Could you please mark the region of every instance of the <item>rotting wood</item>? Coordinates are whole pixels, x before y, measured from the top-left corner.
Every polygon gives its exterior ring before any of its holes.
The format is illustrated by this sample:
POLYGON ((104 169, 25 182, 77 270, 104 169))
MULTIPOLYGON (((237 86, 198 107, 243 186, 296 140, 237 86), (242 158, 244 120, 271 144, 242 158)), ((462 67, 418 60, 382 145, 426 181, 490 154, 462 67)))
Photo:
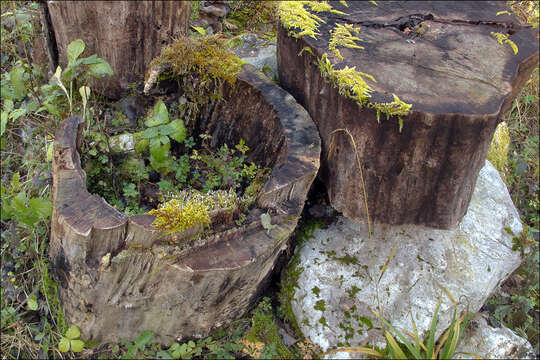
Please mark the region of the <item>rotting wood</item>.
POLYGON ((337 1, 330 1, 333 8, 350 15, 316 12, 322 20, 317 39, 306 36, 296 39, 288 35, 289 29, 280 27, 278 37, 278 65, 280 82, 308 111, 316 123, 322 138, 321 179, 326 184, 331 206, 353 220, 366 220, 363 192, 352 146, 346 136, 332 133, 337 129, 348 129, 355 138, 364 171, 370 216, 375 222, 391 224, 415 223, 441 228, 454 228, 466 212, 479 171, 483 165, 495 128, 538 62, 538 43, 536 31, 520 23, 513 15, 496 16, 497 12, 508 9, 504 1, 456 2, 378 1, 376 5, 366 1, 347 1, 348 8, 337 1), (378 124, 375 109, 359 106, 353 101, 339 94, 337 89, 322 76, 316 60, 325 53, 337 70, 349 66, 373 76, 377 82, 367 81, 373 90, 369 101, 375 103, 391 103, 394 92, 404 102, 412 105, 411 113, 403 118, 403 129, 400 133, 397 119, 384 120, 384 114, 378 124), (340 59, 328 50, 330 31, 338 24, 352 24, 359 29, 359 43, 365 49, 338 48, 345 60, 340 59), (500 45, 490 32, 506 32, 519 48, 516 56, 509 45, 500 45), (422 34, 413 29, 422 24, 422 34))
POLYGON ((257 200, 258 206, 252 210, 245 225, 215 234, 210 238, 183 249, 159 240, 168 240, 150 226, 154 217, 148 215, 124 216, 98 196, 87 193, 85 174, 81 167, 77 146, 83 126, 80 117, 74 116, 61 123, 57 129, 53 152, 53 206, 50 257, 59 281, 59 293, 68 322, 78 325, 85 338, 101 341, 112 341, 121 338, 133 338, 145 330, 152 330, 160 343, 169 344, 180 338, 207 336, 212 330, 228 324, 248 309, 255 299, 271 272, 279 255, 287 248, 289 236, 296 226, 310 186, 319 168, 320 141, 316 128, 308 114, 290 95, 260 74, 248 64, 238 76, 237 86, 225 94, 226 101, 216 108, 203 127, 211 132, 215 138, 227 142, 231 136, 245 136, 255 158, 268 159, 272 171, 257 200), (268 211, 275 227, 269 232, 261 226, 260 215, 268 211))

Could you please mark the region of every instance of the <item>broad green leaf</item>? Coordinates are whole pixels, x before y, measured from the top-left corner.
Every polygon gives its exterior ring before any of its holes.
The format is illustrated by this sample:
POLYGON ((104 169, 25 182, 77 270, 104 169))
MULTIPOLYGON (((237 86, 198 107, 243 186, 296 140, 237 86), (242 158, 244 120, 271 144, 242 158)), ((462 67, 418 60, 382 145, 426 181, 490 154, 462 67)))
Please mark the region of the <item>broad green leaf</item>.
POLYGON ((101 63, 105 61, 104 59, 100 58, 95 54, 85 58, 79 59, 81 64, 83 64, 88 65, 101 63))
POLYGON ((168 111, 166 107, 166 106, 161 99, 155 104, 153 112, 153 116, 146 121, 145 123, 147 127, 151 127, 168 123, 169 121, 168 111))
POLYGON ((60 117, 61 114, 60 113, 56 106, 50 103, 44 103, 43 105, 45 108, 49 113, 58 117, 60 117))
POLYGON ((161 162, 165 160, 169 154, 170 144, 164 144, 158 146, 150 147, 150 153, 154 158, 157 162, 161 162))
POLYGON ((51 215, 52 211, 52 204, 50 200, 41 198, 32 198, 29 202, 29 207, 38 215, 40 219, 46 219, 51 215))
POLYGON ((38 304, 36 295, 31 295, 27 300, 27 305, 28 309, 34 311, 38 309, 38 304))
POLYGON ((202 35, 206 35, 206 29, 202 27, 192 25, 191 27, 197 32, 202 35))
POLYGON ((172 129, 172 131, 169 135, 171 138, 180 143, 184 141, 186 137, 186 129, 184 125, 184 122, 180 119, 176 119, 169 123, 168 127, 172 129))
POLYGON ((71 346, 72 351, 78 353, 76 352, 81 352, 84 348, 85 343, 83 341, 79 340, 71 340, 70 344, 71 346))
POLYGON ((14 110, 9 114, 9 118, 13 121, 17 120, 20 117, 26 114, 26 109, 19 108, 14 110))
POLYGON ((145 139, 149 139, 157 137, 159 134, 159 129, 156 127, 150 127, 152 128, 148 128, 140 133, 141 138, 145 139))
POLYGON ((134 341, 137 347, 142 350, 154 339, 154 334, 152 331, 146 330, 148 331, 145 331, 137 338, 134 341))
POLYGON ((73 41, 69 44, 67 48, 67 52, 68 62, 71 63, 77 59, 83 52, 85 48, 84 40, 78 39, 74 41, 73 41))
POLYGON ((64 337, 62 337, 59 343, 58 347, 61 352, 68 352, 70 348, 70 340, 64 337))
POLYGON ((175 359, 166 351, 162 350, 156 353, 156 357, 159 359, 175 359))
POLYGON ((65 335, 65 337, 71 340, 77 339, 80 337, 80 333, 79 328, 75 325, 71 325, 73 326, 70 326, 65 335))
POLYGON ((103 61, 98 63, 92 64, 89 65, 89 70, 91 75, 95 77, 101 77, 110 76, 114 75, 114 72, 109 63, 104 60, 103 61))
POLYGON ((23 75, 24 75, 24 69, 20 66, 14 66, 10 72, 10 81, 13 87, 15 98, 20 99, 24 98, 25 94, 25 87, 23 75))
POLYGON ((8 119, 8 115, 7 111, 2 111, 0 117, 0 136, 2 136, 4 134, 6 127, 8 119))

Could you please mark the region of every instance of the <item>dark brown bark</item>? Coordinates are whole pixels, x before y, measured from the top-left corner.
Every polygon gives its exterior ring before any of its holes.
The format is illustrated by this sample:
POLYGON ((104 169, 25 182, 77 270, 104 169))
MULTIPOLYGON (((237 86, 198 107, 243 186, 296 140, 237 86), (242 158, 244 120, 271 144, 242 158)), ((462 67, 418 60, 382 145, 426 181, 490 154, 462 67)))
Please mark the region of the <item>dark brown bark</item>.
POLYGON ((186 35, 189 27, 190 1, 49 1, 47 5, 58 48, 60 64, 67 64, 66 50, 69 43, 77 39, 82 39, 86 45, 85 56, 96 54, 108 61, 115 73, 114 77, 94 82, 94 88, 110 98, 119 98, 129 85, 142 78, 151 60, 160 53, 161 49, 172 42, 173 38, 186 35))
POLYGON ((315 126, 306 111, 288 94, 247 64, 238 77, 237 86, 225 94, 225 102, 211 110, 207 123, 200 125, 220 141, 236 144, 241 135, 253 149, 252 158, 266 160, 273 169, 258 198, 258 206, 250 212, 245 225, 217 233, 201 241, 194 242, 191 247, 167 245, 162 240, 172 240, 172 235, 165 236, 150 227, 154 217, 148 215, 124 216, 98 196, 88 193, 76 143, 82 129, 80 116, 69 118, 58 126, 54 145, 53 168, 53 205, 50 256, 59 278, 59 291, 68 321, 79 326, 85 338, 104 341, 135 337, 145 330, 153 331, 161 343, 169 344, 178 338, 207 336, 213 329, 228 324, 248 309, 255 299, 264 281, 270 275, 278 256, 288 245, 288 239, 297 224, 308 190, 318 171, 320 151, 320 141, 315 126), (268 211, 276 227, 269 232, 261 226, 260 215, 268 211))
POLYGON ((479 171, 484 163, 494 130, 538 61, 538 43, 535 30, 524 27, 513 15, 495 16, 498 11, 509 10, 503 2, 453 2, 379 1, 376 6, 366 1, 348 1, 348 9, 335 0, 333 7, 350 15, 316 13, 326 22, 321 24, 317 40, 307 37, 296 40, 288 35, 288 31, 280 27, 278 39, 278 62, 280 82, 308 111, 318 126, 323 145, 321 169, 321 178, 326 185, 332 206, 349 218, 359 220, 366 218, 362 185, 351 142, 343 132, 331 135, 335 129, 349 129, 355 138, 363 168, 370 215, 375 222, 391 224, 415 223, 441 228, 454 228, 465 215, 479 171), (377 82, 367 81, 374 90, 371 100, 380 103, 393 101, 392 93, 413 106, 410 114, 403 118, 404 127, 400 134, 396 118, 376 120, 376 112, 369 108, 361 108, 354 102, 340 95, 335 87, 322 78, 316 59, 326 52, 337 69, 356 66, 356 70, 373 75, 377 82), (339 48, 345 60, 341 60, 328 51, 329 32, 336 23, 348 23, 360 28, 363 50, 339 48), (519 49, 516 56, 508 44, 499 45, 490 32, 506 33, 519 49), (405 28, 411 29, 422 21, 427 25, 425 34, 406 33, 405 28), (335 151, 328 157, 333 136, 335 151), (311 48, 314 55, 302 50, 307 46, 311 48))

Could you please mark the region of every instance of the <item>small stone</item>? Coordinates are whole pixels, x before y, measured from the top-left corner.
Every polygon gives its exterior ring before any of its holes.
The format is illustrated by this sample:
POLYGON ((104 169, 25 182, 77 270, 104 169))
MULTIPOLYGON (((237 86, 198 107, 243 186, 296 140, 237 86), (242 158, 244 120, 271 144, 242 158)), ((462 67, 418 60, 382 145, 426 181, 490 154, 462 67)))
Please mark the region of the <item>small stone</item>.
POLYGON ((471 321, 474 325, 467 328, 461 341, 456 348, 454 357, 457 359, 471 359, 475 357, 465 354, 466 353, 474 354, 483 359, 522 359, 526 358, 533 359, 536 357, 533 349, 530 343, 525 339, 519 336, 511 330, 501 325, 495 327, 490 324, 486 314, 478 313, 471 321))

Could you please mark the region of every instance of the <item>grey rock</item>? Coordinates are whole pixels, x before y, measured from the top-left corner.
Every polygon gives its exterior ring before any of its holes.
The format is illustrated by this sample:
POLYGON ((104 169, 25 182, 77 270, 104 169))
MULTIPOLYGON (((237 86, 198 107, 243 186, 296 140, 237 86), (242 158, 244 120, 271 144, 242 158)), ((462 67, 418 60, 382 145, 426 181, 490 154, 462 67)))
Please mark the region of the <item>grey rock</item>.
POLYGON ((234 47, 233 50, 238 57, 254 66, 256 68, 264 73, 271 79, 277 79, 277 66, 276 47, 275 42, 269 42, 268 40, 262 39, 255 34, 245 34, 240 37, 240 44, 234 47))
POLYGON ((470 359, 475 358, 469 354, 473 354, 484 359, 525 359, 523 358, 533 359, 536 357, 533 349, 530 343, 525 339, 519 336, 511 330, 503 326, 497 327, 491 326, 486 314, 478 313, 471 321, 463 337, 461 342, 457 347, 454 355, 456 359, 470 359))
POLYGON ((458 302, 458 311, 477 312, 497 286, 518 267, 521 261, 519 252, 512 251, 512 238, 523 230, 519 215, 497 170, 487 161, 479 175, 467 213, 456 229, 442 230, 416 225, 374 225, 373 238, 369 240, 367 224, 354 222, 341 216, 326 229, 319 229, 299 250, 301 273, 298 279, 296 293, 291 302, 293 311, 303 334, 324 350, 343 344, 357 346, 369 338, 370 343, 384 344, 380 330, 371 329, 370 322, 376 327, 381 325, 370 309, 376 309, 395 326, 407 330, 412 330, 411 315, 421 335, 429 329, 438 300, 442 296, 437 333, 437 338, 450 324, 454 307, 453 301, 458 302), (313 309, 319 300, 325 302, 325 311, 313 309), (381 270, 396 247, 385 272, 381 270), (320 295, 313 294, 314 286, 320 289, 320 295))

